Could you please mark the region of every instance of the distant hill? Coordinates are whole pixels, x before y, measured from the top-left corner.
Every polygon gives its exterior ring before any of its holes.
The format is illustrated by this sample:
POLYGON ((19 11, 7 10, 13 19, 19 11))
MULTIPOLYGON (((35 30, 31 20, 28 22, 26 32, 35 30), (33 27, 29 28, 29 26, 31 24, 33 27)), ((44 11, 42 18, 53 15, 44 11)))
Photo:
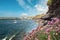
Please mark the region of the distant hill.
POLYGON ((14 17, 0 17, 0 20, 22 20, 20 18, 14 17))
POLYGON ((39 14, 34 17, 32 18, 35 19, 39 19, 43 17, 44 16, 46 15, 44 14, 39 14))

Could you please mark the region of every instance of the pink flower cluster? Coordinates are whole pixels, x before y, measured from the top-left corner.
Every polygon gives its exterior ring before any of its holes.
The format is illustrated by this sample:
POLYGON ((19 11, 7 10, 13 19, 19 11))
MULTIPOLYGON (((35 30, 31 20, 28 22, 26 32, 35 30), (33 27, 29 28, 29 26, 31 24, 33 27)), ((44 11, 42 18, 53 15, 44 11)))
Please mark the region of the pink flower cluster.
POLYGON ((30 40, 34 37, 32 36, 35 36, 36 30, 32 30, 32 32, 25 36, 23 40, 30 40))
MULTIPOLYGON (((32 32, 27 35, 22 39, 24 40, 30 40, 34 38, 36 34, 40 29, 40 27, 35 28, 37 29, 32 30, 32 32)), ((36 37, 35 40, 38 40, 36 37)))
POLYGON ((52 21, 49 21, 48 24, 48 28, 46 28, 45 32, 47 33, 53 30, 54 28, 55 31, 59 31, 60 29, 59 30, 60 26, 59 22, 60 24, 60 19, 58 18, 52 18, 52 21), (50 25, 50 26, 49 27, 49 25, 50 25))
MULTIPOLYGON (((48 34, 53 30, 56 32, 59 32, 60 28, 60 19, 58 18, 50 18, 53 20, 49 21, 48 20, 47 26, 48 24, 48 27, 44 28, 45 27, 37 27, 37 29, 33 30, 32 31, 32 32, 25 36, 23 40, 32 40, 33 37, 34 39, 34 37, 36 38, 34 40, 39 40, 35 37, 37 32, 41 30, 42 28, 44 31, 44 33, 48 34), (50 25, 51 26, 49 26, 49 25, 50 25)), ((50 40, 50 36, 49 34, 47 39, 48 40, 50 40)))
POLYGON ((60 20, 59 18, 51 18, 52 20, 48 22, 49 25, 53 25, 54 23, 58 23, 60 20))

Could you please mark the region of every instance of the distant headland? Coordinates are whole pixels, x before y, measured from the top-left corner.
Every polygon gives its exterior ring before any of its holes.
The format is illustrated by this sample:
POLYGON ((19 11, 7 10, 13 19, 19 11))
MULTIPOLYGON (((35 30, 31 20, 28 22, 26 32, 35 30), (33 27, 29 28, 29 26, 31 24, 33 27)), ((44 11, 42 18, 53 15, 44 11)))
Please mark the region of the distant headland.
POLYGON ((22 20, 20 18, 16 17, 0 17, 0 20, 22 20))
POLYGON ((25 20, 32 19, 32 17, 0 17, 0 20, 25 20))

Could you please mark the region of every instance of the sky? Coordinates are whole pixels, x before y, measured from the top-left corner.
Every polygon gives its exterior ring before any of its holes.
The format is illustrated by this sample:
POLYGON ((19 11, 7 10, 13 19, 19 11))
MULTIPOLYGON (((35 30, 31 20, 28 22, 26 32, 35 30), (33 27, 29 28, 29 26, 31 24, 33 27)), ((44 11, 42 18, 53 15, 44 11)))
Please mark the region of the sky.
POLYGON ((34 16, 39 14, 46 13, 48 9, 47 2, 47 0, 0 0, 0 17, 18 17, 26 15, 27 16, 34 16))

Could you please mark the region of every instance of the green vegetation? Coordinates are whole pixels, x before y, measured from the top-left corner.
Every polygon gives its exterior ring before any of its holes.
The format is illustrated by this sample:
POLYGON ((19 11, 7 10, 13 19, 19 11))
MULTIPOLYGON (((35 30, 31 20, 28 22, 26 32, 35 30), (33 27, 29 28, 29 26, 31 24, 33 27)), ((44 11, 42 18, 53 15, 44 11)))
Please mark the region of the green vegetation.
POLYGON ((27 36, 23 39, 26 40, 60 40, 60 19, 58 18, 53 18, 52 20, 47 22, 48 23, 40 28, 39 29, 38 27, 39 31, 38 30, 32 31, 33 32, 28 35, 30 36, 27 36))
POLYGON ((43 33, 38 33, 37 36, 38 39, 41 40, 47 40, 48 36, 49 35, 45 34, 42 32, 43 33))
MULTIPOLYGON (((50 40, 60 40, 60 32, 58 33, 51 31, 50 34, 51 35, 50 40)), ((39 33, 38 35, 37 33, 37 39, 42 40, 48 40, 48 35, 43 33, 39 33)))
POLYGON ((51 5, 52 4, 52 0, 48 0, 48 3, 46 4, 51 5))

